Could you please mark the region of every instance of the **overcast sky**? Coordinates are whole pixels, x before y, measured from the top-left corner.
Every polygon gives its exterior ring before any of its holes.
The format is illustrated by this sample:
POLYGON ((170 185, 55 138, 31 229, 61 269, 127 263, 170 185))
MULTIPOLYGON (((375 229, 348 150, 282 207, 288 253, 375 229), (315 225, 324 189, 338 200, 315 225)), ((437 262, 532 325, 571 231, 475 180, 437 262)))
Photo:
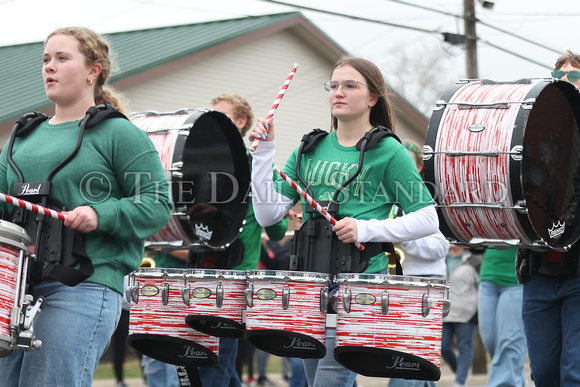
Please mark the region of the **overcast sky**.
MULTIPOLYGON (((465 52, 459 47, 442 42, 442 32, 463 33, 463 20, 455 16, 463 13, 463 0, 294 0, 282 1, 296 6, 315 7, 327 11, 399 25, 399 27, 306 10, 268 1, 257 0, 102 0, 95 2, 73 0, 0 0, 0 46, 42 41, 54 28, 72 25, 83 25, 102 33, 141 29, 206 21, 298 10, 340 45, 352 54, 362 56, 377 62, 394 61, 402 46, 419 57, 424 50, 441 50, 449 63, 452 78, 465 77, 465 52)), ((507 81, 521 78, 548 76, 556 58, 567 49, 580 51, 578 33, 580 29, 580 0, 496 0, 493 10, 486 9, 476 0, 476 16, 483 22, 477 24, 479 77, 507 81)))

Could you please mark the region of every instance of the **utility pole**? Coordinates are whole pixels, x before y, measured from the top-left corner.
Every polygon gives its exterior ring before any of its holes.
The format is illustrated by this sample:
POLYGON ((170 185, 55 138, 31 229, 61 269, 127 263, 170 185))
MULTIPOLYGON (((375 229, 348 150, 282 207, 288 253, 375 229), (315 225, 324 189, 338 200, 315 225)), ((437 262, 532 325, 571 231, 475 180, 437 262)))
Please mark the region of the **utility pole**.
POLYGON ((465 40, 466 62, 466 74, 468 79, 479 79, 478 71, 477 48, 476 21, 474 0, 464 0, 464 27, 466 39, 465 40))

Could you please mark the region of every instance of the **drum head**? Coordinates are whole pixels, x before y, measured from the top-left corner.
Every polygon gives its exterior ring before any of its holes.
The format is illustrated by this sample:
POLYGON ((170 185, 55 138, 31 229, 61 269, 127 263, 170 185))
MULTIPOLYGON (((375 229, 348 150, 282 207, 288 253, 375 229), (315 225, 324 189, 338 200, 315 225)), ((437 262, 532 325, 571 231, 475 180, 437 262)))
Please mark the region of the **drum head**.
POLYGON ((174 207, 172 217, 166 226, 147 240, 156 245, 182 249, 199 247, 200 251, 211 249, 223 250, 236 240, 243 226, 249 207, 250 170, 248 153, 238 129, 228 116, 220 112, 207 109, 180 111, 170 113, 161 113, 150 112, 135 115, 130 119, 140 128, 147 131, 160 156, 168 180, 171 184, 172 196, 174 207))
POLYGON ((183 155, 182 182, 193 182, 192 190, 181 190, 178 183, 173 185, 174 200, 179 197, 182 202, 175 205, 186 204, 192 230, 197 239, 209 247, 219 249, 232 243, 238 236, 245 220, 249 206, 250 171, 248 154, 242 138, 237 128, 229 117, 221 112, 209 111, 196 118, 193 114, 186 123, 195 119, 193 126, 186 140, 183 155))
POLYGON ((362 375, 372 377, 383 377, 438 381, 441 376, 441 371, 436 365, 423 358, 406 353, 393 350, 360 346, 340 346, 335 348, 334 352, 334 356, 338 363, 355 372, 362 375))
POLYGON ((579 201, 580 197, 580 138, 578 127, 580 120, 580 98, 577 89, 569 82, 559 81, 544 87, 537 97, 534 107, 530 113, 523 137, 523 158, 521 168, 521 175, 523 195, 528 209, 528 216, 535 231, 549 246, 558 248, 570 245, 576 241, 580 235, 579 201))
POLYGON ((161 335, 149 334, 131 334, 128 338, 128 344, 141 353, 154 359, 170 364, 181 366, 195 365, 198 366, 214 366, 218 364, 218 355, 208 348, 203 345, 187 340, 180 338, 161 335))

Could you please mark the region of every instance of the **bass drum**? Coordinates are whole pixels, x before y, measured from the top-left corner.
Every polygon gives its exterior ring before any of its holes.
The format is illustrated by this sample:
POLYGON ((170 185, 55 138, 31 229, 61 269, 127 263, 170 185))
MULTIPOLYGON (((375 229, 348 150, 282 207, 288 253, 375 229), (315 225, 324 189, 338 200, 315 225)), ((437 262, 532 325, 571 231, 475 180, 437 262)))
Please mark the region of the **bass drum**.
POLYGON ((491 245, 511 247, 518 246, 525 248, 566 250, 580 237, 580 222, 578 200, 580 196, 580 138, 578 130, 580 119, 580 95, 577 88, 568 82, 552 80, 528 80, 511 83, 499 83, 483 80, 461 82, 448 90, 436 104, 429 124, 424 149, 425 179, 437 204, 442 233, 453 242, 472 246, 491 245))
POLYGON ((146 131, 158 151, 168 179, 171 185, 174 207, 172 217, 166 226, 147 240, 146 246, 166 246, 170 248, 178 248, 223 249, 229 246, 238 236, 243 226, 249 206, 248 194, 250 185, 250 171, 248 154, 242 138, 237 128, 228 116, 220 112, 208 109, 199 109, 162 113, 149 112, 132 116, 131 121, 138 127, 146 131))

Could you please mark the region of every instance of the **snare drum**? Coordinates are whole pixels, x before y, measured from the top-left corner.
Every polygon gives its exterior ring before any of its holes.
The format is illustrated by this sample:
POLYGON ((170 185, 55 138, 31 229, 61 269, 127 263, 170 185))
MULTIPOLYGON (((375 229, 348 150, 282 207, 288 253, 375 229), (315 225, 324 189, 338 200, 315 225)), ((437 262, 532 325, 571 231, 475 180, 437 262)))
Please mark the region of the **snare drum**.
POLYGON ((257 348, 277 356, 308 358, 322 358, 326 354, 325 341, 329 275, 320 273, 288 271, 249 271, 247 275, 248 281, 248 287, 246 291, 246 330, 249 341, 257 348))
POLYGON ((28 247, 31 240, 24 229, 12 223, 0 219, 0 357, 12 355, 18 348, 16 344, 25 292, 28 260, 30 252, 28 247))
POLYGON ((335 358, 339 363, 355 372, 366 376, 400 378, 420 380, 439 380, 441 375, 440 368, 442 325, 442 318, 449 312, 448 287, 445 280, 420 277, 341 273, 336 276, 339 285, 337 310, 335 358))
POLYGON ((188 325, 199 331, 220 337, 242 338, 245 332, 242 316, 246 308, 245 305, 244 292, 246 288, 246 278, 245 271, 233 270, 209 270, 191 269, 186 272, 186 284, 183 290, 183 298, 186 305, 187 315, 185 320, 188 325))
POLYGON ((174 207, 172 217, 166 226, 145 241, 150 245, 172 246, 176 248, 197 245, 217 249, 222 249, 228 246, 238 237, 247 214, 249 203, 246 197, 249 190, 250 178, 249 162, 246 148, 237 128, 228 116, 220 112, 207 109, 187 110, 162 114, 149 112, 132 116, 131 120, 137 126, 147 132, 159 154, 168 179, 171 184, 174 207))
POLYGON ((518 83, 494 83, 490 81, 467 81, 450 88, 437 103, 430 121, 424 148, 425 178, 436 201, 443 234, 455 243, 473 245, 520 246, 524 247, 547 246, 557 249, 566 249, 580 237, 580 222, 570 225, 565 222, 565 214, 569 213, 579 220, 580 205, 576 203, 580 194, 574 184, 575 177, 580 174, 580 137, 577 129, 580 118, 580 97, 578 89, 566 81, 526 80, 518 83))
POLYGON ((141 268, 130 275, 127 296, 131 304, 128 343, 135 349, 145 355, 166 363, 182 366, 194 365, 199 366, 216 366, 218 361, 219 338, 199 332, 191 328, 185 323, 186 307, 181 296, 185 282, 185 269, 165 269, 141 268))

